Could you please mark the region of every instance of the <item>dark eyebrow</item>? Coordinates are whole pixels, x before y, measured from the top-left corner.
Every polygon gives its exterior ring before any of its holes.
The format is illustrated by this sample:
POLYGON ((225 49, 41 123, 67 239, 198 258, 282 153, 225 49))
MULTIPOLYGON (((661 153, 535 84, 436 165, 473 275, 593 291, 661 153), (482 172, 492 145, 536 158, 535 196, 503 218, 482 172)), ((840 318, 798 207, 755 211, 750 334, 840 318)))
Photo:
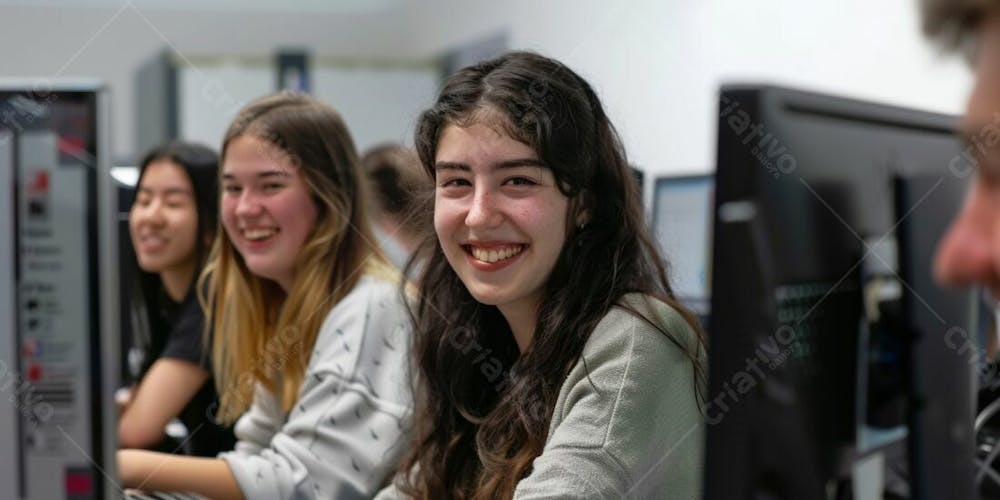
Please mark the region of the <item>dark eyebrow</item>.
POLYGON ((502 169, 522 167, 532 167, 547 168, 540 160, 533 158, 524 158, 520 159, 507 160, 493 165, 493 169, 502 169))
POLYGON ((435 171, 450 170, 471 171, 471 168, 467 165, 461 163, 455 162, 448 162, 440 161, 435 163, 435 171))
MULTIPOLYGON (((192 194, 190 190, 184 188, 176 187, 172 187, 163 190, 162 194, 166 196, 179 194, 188 195, 192 194)), ((156 192, 154 190, 148 187, 140 187, 138 190, 139 193, 146 193, 153 194, 156 192)))
MULTIPOLYGON (((261 172, 256 174, 256 178, 260 179, 272 177, 281 177, 286 178, 291 177, 291 174, 287 172, 276 170, 268 171, 261 172)), ((223 180, 235 180, 236 178, 233 174, 223 173, 223 180)))
MULTIPOLYGON (((498 170, 523 167, 532 167, 547 168, 540 160, 533 158, 520 158, 516 159, 507 160, 493 164, 491 168, 494 170, 498 170)), ((439 161, 435 165, 435 171, 450 170, 471 171, 470 167, 464 163, 456 162, 439 161)))
POLYGON ((182 188, 169 188, 165 190, 164 189, 163 194, 168 196, 171 195, 183 194, 184 195, 190 195, 192 194, 190 190, 182 188))

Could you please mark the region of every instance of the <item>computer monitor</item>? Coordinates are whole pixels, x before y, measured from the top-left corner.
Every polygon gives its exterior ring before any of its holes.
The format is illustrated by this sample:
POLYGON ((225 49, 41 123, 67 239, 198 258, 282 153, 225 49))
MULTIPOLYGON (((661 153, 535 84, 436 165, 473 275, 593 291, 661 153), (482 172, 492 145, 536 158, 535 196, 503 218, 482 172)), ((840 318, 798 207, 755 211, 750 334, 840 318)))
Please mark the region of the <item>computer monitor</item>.
POLYGON ((0 437, 0 498, 39 499, 91 499, 119 497, 121 492, 113 485, 116 417, 112 394, 119 378, 115 211, 110 183, 106 90, 99 83, 35 81, 0 81, 0 190, 6 193, 0 206, 0 322, 0 437))
POLYGON ((913 498, 973 498, 972 469, 973 446, 972 415, 974 389, 969 364, 944 343, 944 334, 950 327, 971 331, 971 295, 937 290, 930 276, 931 242, 944 229, 921 226, 930 209, 946 220, 956 209, 966 179, 951 169, 961 152, 953 117, 769 86, 733 85, 720 89, 713 241, 705 492, 708 499, 759 498, 779 499, 834 498, 859 491, 913 498), (936 180, 929 188, 915 180, 929 176, 936 180), (924 307, 935 311, 934 324, 927 321, 924 307))
POLYGON ((712 200, 714 189, 714 177, 710 175, 686 175, 682 176, 662 176, 657 178, 654 185, 652 222, 657 240, 669 267, 671 285, 677 298, 699 316, 707 317, 710 295, 709 267, 710 253, 712 200))
POLYGON ((906 444, 912 451, 909 462, 913 489, 924 493, 916 498, 974 498, 967 482, 974 468, 967 454, 973 452, 975 443, 968 421, 976 412, 978 382, 974 376, 986 361, 985 351, 971 348, 978 345, 978 316, 980 304, 974 292, 945 289, 935 284, 931 271, 936 250, 965 197, 966 177, 938 172, 896 177, 896 213, 903 215, 896 231, 900 249, 899 273, 907 287, 900 303, 906 330, 914 338, 910 348, 911 367, 910 396, 918 410, 910 412, 910 434, 906 444), (952 491, 952 482, 961 482, 961 489, 952 491))

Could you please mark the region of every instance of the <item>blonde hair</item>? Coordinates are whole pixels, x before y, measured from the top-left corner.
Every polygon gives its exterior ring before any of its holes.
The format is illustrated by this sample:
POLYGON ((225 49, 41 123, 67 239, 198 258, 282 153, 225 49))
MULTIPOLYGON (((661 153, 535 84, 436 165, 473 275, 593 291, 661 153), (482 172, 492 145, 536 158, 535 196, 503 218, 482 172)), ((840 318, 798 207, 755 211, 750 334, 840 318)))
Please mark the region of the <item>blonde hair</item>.
POLYGON ((288 155, 307 183, 318 209, 316 224, 297 257, 295 279, 287 295, 275 282, 253 275, 224 232, 219 230, 199 283, 199 295, 206 312, 206 326, 212 334, 212 361, 220 401, 216 419, 231 424, 250 407, 255 383, 259 382, 276 396, 285 412, 289 412, 296 402, 308 360, 326 313, 344 297, 364 274, 390 275, 392 269, 377 249, 365 210, 366 190, 354 144, 344 122, 335 110, 315 99, 300 94, 282 93, 257 99, 241 110, 225 134, 220 165, 224 164, 227 146, 237 137, 248 135, 261 139, 288 155))

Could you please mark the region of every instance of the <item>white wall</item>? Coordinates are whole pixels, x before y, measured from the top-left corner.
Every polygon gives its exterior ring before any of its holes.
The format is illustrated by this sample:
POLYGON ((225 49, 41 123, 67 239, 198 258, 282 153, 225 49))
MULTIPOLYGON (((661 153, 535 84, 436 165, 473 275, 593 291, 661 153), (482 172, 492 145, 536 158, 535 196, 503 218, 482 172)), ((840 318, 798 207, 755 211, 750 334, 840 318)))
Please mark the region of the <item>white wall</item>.
POLYGON ((956 113, 961 111, 970 80, 965 64, 956 58, 942 58, 920 33, 917 0, 667 0, 544 2, 521 0, 502 2, 431 0, 412 12, 420 33, 410 43, 409 51, 427 54, 507 28, 513 48, 532 49, 563 60, 595 85, 623 137, 632 162, 654 173, 707 171, 714 164, 715 98, 719 83, 741 81, 776 83, 929 110, 956 113))
POLYGON ((401 0, 379 3, 370 11, 284 13, 255 11, 228 14, 203 10, 184 12, 139 8, 0 7, 0 76, 93 76, 110 82, 113 94, 113 142, 116 158, 133 156, 132 86, 135 68, 165 46, 165 37, 183 54, 268 54, 281 46, 308 47, 316 54, 358 56, 429 57, 453 46, 506 30, 513 47, 532 49, 562 59, 595 85, 626 142, 632 162, 656 173, 707 170, 714 162, 714 95, 721 81, 767 81, 937 111, 960 112, 969 81, 968 71, 957 58, 940 59, 918 31, 917 0, 701 0, 569 1, 401 0))
POLYGON ((360 155, 372 147, 385 142, 394 142, 412 146, 415 127, 420 113, 434 103, 439 85, 439 74, 434 68, 377 68, 328 66, 314 68, 314 94, 318 98, 335 105, 348 125, 360 155))
MULTIPOLYGON (((372 64, 368 66, 314 62, 312 66, 311 93, 319 99, 334 106, 348 125, 359 154, 378 144, 392 142, 411 145, 416 121, 420 113, 432 104, 436 96, 440 77, 436 67, 419 65, 396 66, 372 64)), ((245 61, 223 60, 218 62, 206 61, 198 64, 198 68, 181 68, 178 73, 178 100, 180 107, 178 126, 178 138, 215 146, 220 145, 230 123, 247 102, 274 91, 278 69, 269 61, 245 61)))
MULTIPOLYGON (((0 5, 0 77, 92 77, 108 82, 112 96, 112 142, 114 158, 135 161, 134 140, 134 76, 138 66, 171 44, 182 54, 197 60, 197 55, 240 54, 259 56, 272 54, 279 47, 306 47, 318 54, 364 56, 394 53, 396 47, 407 44, 402 38, 408 28, 403 19, 380 10, 369 11, 352 8, 344 12, 311 11, 297 14, 251 9, 234 13, 208 10, 176 11, 146 7, 147 2, 137 0, 133 3, 101 1, 99 7, 71 7, 46 5, 37 7, 0 5), (124 7, 105 7, 115 3, 124 7)), ((386 8, 393 8, 393 3, 378 2, 386 8)))

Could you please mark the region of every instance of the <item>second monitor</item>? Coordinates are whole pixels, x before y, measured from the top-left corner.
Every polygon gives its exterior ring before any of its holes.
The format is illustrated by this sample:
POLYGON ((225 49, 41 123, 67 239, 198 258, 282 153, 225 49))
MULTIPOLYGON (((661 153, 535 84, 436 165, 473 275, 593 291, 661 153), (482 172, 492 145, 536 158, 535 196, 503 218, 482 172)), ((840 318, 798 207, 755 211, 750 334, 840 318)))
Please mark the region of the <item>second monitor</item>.
POLYGON ((710 299, 711 212, 714 189, 714 175, 699 175, 667 176, 658 177, 654 184, 652 222, 657 241, 669 266, 668 270, 674 293, 681 302, 704 320, 708 314, 710 299))

